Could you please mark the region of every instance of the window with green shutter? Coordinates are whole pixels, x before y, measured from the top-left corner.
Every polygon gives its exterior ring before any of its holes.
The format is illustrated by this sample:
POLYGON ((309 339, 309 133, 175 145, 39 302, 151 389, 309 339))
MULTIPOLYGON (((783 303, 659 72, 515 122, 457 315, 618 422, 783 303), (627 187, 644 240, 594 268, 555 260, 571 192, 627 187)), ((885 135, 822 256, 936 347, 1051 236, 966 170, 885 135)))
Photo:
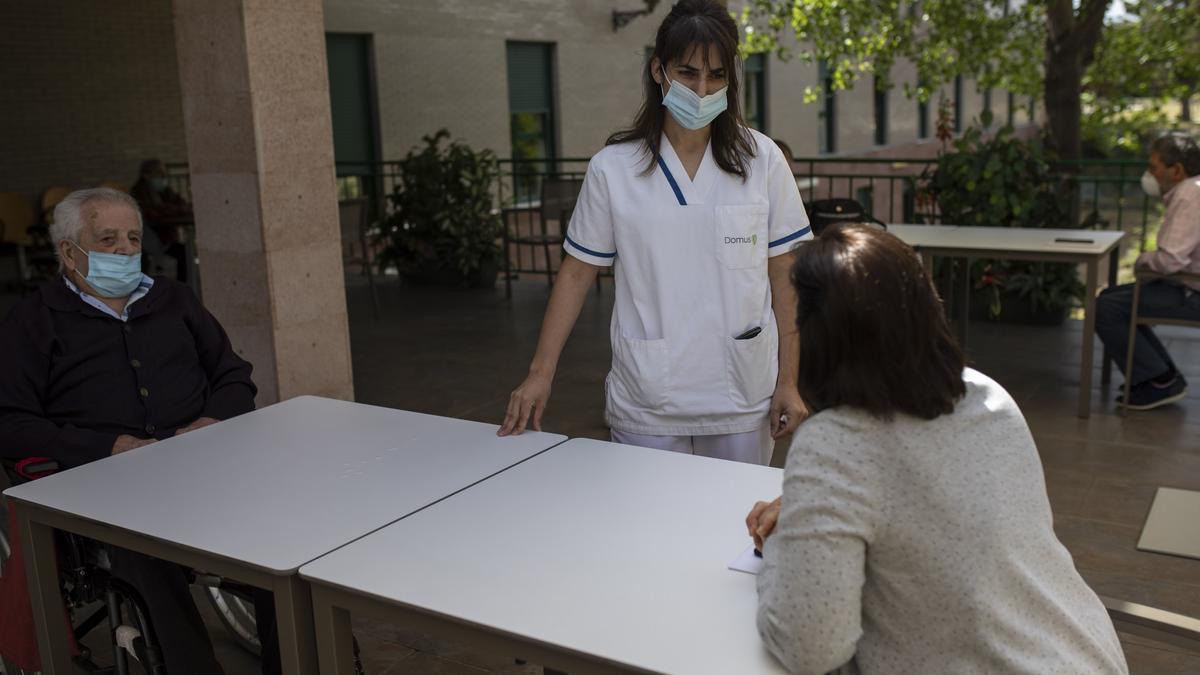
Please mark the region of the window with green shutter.
POLYGON ((963 79, 962 75, 956 75, 954 79, 953 90, 954 95, 953 104, 954 117, 953 124, 954 132, 958 133, 963 130, 962 118, 963 110, 963 79))
POLYGON ((764 54, 752 54, 744 60, 743 111, 743 118, 748 126, 766 134, 766 58, 764 54))
POLYGON ((516 189, 518 199, 531 197, 536 190, 534 175, 552 171, 552 161, 556 156, 554 137, 555 121, 553 86, 553 55, 554 45, 549 43, 509 42, 507 46, 507 65, 512 155, 516 175, 529 174, 529 180, 517 178, 516 189))
POLYGON ((818 64, 818 77, 822 90, 821 109, 819 115, 821 122, 819 141, 819 151, 823 154, 830 154, 836 152, 836 136, 837 132, 836 117, 836 93, 833 88, 833 81, 832 74, 826 61, 822 60, 818 64))
POLYGON ((884 85, 884 81, 876 74, 873 82, 874 104, 874 117, 875 129, 874 140, 875 144, 880 146, 888 144, 888 92, 884 85))

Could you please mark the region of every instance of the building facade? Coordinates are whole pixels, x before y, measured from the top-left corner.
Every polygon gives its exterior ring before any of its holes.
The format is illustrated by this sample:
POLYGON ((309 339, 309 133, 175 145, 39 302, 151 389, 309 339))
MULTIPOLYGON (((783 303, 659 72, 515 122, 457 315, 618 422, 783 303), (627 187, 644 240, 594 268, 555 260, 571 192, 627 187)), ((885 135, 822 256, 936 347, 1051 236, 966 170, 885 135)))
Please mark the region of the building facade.
MULTIPOLYGON (((443 128, 474 148, 490 148, 502 157, 588 158, 610 133, 629 124, 641 103, 641 73, 658 24, 669 10, 669 2, 617 29, 613 12, 645 9, 641 0, 507 0, 501 3, 478 0, 327 0, 323 3, 336 156, 339 163, 399 159, 425 136, 443 128)), ((0 86, 6 102, 0 109, 0 188, 35 196, 51 185, 78 187, 109 181, 133 183, 138 161, 154 155, 168 162, 187 162, 170 0, 113 0, 103 3, 45 3, 34 0, 10 0, 0 10, 0 33, 6 57, 0 61, 0 86)), ((902 84, 915 76, 910 65, 898 65, 890 92, 876 92, 868 76, 853 90, 832 93, 813 103, 804 103, 804 88, 821 83, 822 65, 762 55, 746 60, 743 91, 748 120, 766 133, 787 142, 798 157, 928 157, 940 147, 933 134, 937 100, 923 106, 904 95, 902 84)), ((954 99, 964 126, 977 117, 989 98, 998 125, 1008 118, 1009 97, 1000 91, 988 96, 968 80, 944 88, 941 95, 954 99)), ((1015 122, 1028 122, 1027 101, 1019 101, 1015 122)))

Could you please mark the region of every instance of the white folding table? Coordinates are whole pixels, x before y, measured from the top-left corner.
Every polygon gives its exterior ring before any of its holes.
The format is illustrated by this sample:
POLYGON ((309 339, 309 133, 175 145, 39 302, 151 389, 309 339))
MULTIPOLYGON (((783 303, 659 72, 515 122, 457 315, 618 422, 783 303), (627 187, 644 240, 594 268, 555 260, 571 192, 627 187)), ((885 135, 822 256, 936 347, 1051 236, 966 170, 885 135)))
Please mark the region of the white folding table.
MULTIPOLYGON (((1120 231, 1094 231, 1090 230, 912 225, 888 225, 888 231, 912 246, 921 254, 927 271, 931 270, 933 257, 940 256, 964 259, 984 258, 1075 263, 1086 265, 1086 282, 1078 415, 1081 419, 1089 417, 1090 409, 1095 319, 1095 299, 1098 288, 1099 264, 1108 256, 1108 285, 1116 285, 1119 260, 1119 244, 1126 234, 1120 231)), ((968 303, 970 288, 970 274, 964 272, 960 280, 962 299, 959 309, 959 336, 966 348, 968 303)), ((1112 362, 1106 358, 1103 365, 1102 382, 1108 382, 1112 362)))
POLYGON ((565 440, 564 436, 528 432, 519 436, 496 437, 496 426, 315 397, 303 396, 173 438, 11 488, 3 494, 17 505, 43 664, 47 674, 72 672, 54 555, 53 528, 67 531, 274 591, 284 673, 306 675, 316 672, 310 591, 296 574, 301 565, 523 461, 565 440))
POLYGON ((431 635, 530 660, 571 673, 781 674, 785 672, 763 647, 755 626, 757 599, 754 576, 726 568, 750 543, 743 520, 756 501, 774 499, 781 491, 782 472, 778 469, 576 438, 302 567, 299 574, 311 584, 322 675, 352 674, 350 612, 390 620, 431 635))

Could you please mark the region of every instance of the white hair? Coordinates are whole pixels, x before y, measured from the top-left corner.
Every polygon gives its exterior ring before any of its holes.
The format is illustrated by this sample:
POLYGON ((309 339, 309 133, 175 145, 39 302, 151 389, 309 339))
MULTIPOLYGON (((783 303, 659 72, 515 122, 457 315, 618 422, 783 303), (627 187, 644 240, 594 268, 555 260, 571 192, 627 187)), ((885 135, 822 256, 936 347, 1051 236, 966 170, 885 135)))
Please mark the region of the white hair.
POLYGON ((101 187, 74 191, 61 201, 54 209, 54 219, 49 228, 49 232, 59 264, 60 273, 64 268, 59 243, 66 240, 78 244, 80 233, 86 221, 85 209, 88 205, 96 203, 116 204, 128 206, 137 214, 139 227, 143 227, 142 215, 137 203, 129 194, 114 189, 101 187))

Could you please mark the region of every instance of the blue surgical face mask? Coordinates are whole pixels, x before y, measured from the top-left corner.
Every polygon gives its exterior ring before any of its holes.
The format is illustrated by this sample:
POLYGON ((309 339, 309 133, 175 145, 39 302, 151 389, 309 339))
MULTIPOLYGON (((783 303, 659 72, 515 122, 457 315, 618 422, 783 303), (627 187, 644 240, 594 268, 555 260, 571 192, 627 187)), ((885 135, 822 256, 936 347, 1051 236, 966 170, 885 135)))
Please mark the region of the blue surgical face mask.
MULTIPOLYGON (((668 109, 679 124, 687 129, 696 130, 706 127, 719 115, 727 109, 727 86, 712 94, 702 97, 691 89, 673 80, 670 80, 670 89, 663 94, 663 105, 668 109)), ((667 79, 665 68, 662 76, 667 79)), ((660 82, 660 92, 662 87, 660 82)))
POLYGON ((150 179, 150 185, 155 191, 160 192, 166 189, 168 185, 167 178, 156 177, 150 179))
MULTIPOLYGON (((136 290, 142 279, 141 262, 141 254, 125 255, 86 251, 77 244, 72 244, 88 256, 89 270, 85 280, 99 296, 107 298, 126 298, 136 290)), ((78 276, 78 268, 75 272, 78 276)))

